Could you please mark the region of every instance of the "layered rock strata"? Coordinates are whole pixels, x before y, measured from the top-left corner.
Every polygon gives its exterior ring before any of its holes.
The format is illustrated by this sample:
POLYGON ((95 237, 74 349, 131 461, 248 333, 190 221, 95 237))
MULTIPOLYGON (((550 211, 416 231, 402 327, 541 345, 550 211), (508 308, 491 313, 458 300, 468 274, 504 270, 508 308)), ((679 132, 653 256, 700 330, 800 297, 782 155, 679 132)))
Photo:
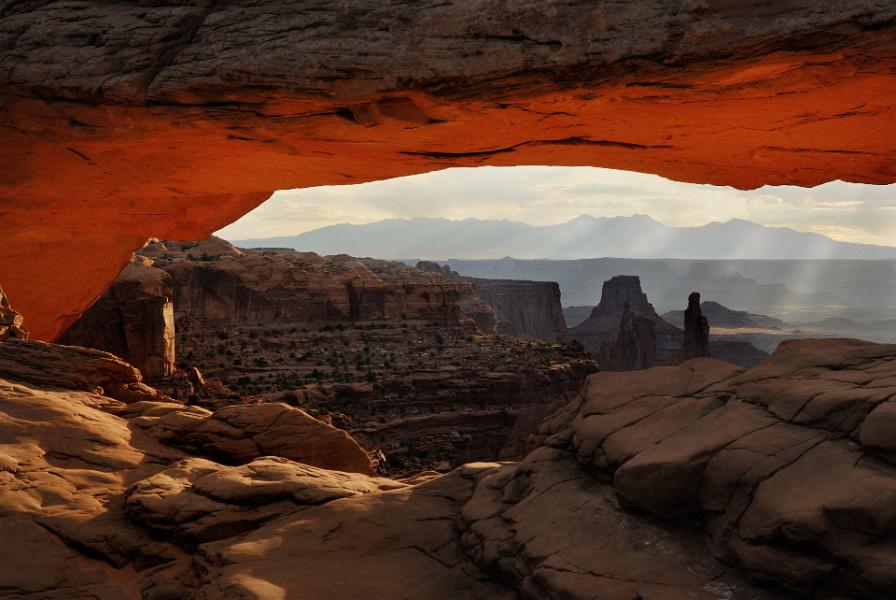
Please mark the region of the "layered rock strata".
POLYGON ((437 365, 416 369, 404 375, 386 374, 371 382, 306 384, 300 388, 276 391, 257 397, 264 402, 286 402, 321 415, 327 415, 371 453, 382 457, 378 469, 393 476, 408 476, 424 470, 447 471, 466 462, 484 459, 518 459, 525 454, 529 437, 541 421, 575 397, 587 376, 596 371, 596 366, 579 350, 563 346, 530 348, 524 355, 513 347, 509 356, 499 340, 481 342, 479 350, 485 355, 478 365, 475 360, 461 366, 437 365))
POLYGON ((325 323, 422 321, 456 326, 464 318, 460 306, 460 299, 474 294, 469 284, 444 282, 439 276, 428 277, 409 266, 402 270, 397 262, 386 267, 385 261, 365 262, 346 255, 327 257, 287 250, 261 250, 237 249, 222 240, 211 238, 201 243, 155 242, 142 249, 141 254, 153 259, 155 266, 169 274, 173 283, 176 322, 212 326, 216 324, 241 325, 285 324, 309 326, 325 323))
POLYGON ((428 2, 409 14, 392 3, 316 4, 267 0, 253 4, 158 2, 135 11, 126 2, 15 3, 0 13, 0 134, 5 148, 0 186, 0 230, 5 232, 0 278, 39 339, 51 339, 63 332, 108 285, 147 237, 200 240, 265 200, 273 190, 380 179, 454 166, 538 164, 591 165, 656 173, 679 180, 749 188, 765 184, 814 185, 834 179, 884 184, 896 180, 893 157, 894 6, 885 0, 817 6, 794 2, 770 5, 740 0, 720 4, 655 0, 608 7, 591 3, 493 4, 471 11, 467 5, 428 2))
POLYGON ((555 342, 566 338, 567 328, 560 300, 560 286, 555 282, 502 279, 489 279, 461 276, 447 265, 442 265, 432 261, 419 261, 416 266, 418 270, 442 275, 446 280, 472 283, 477 297, 493 310, 492 327, 483 331, 494 330, 498 333, 529 339, 555 342))
POLYGON ((747 372, 712 359, 698 359, 673 368, 656 368, 645 378, 642 374, 594 375, 580 401, 543 430, 553 435, 546 444, 574 451, 579 463, 610 477, 623 505, 659 518, 698 518, 702 522, 714 553, 760 578, 813 597, 885 598, 892 592, 896 522, 892 518, 892 500, 896 491, 891 448, 876 432, 894 426, 889 417, 894 393, 892 372, 896 364, 896 347, 851 340, 786 341, 768 360, 747 372))
POLYGON ((556 282, 547 282, 479 279, 475 278, 463 278, 473 283, 476 294, 491 306, 497 319, 496 332, 528 339, 555 342, 566 338, 567 329, 560 300, 560 289, 556 282))
MULTIPOLYGON (((276 250, 241 250, 218 238, 199 243, 157 242, 149 244, 121 284, 129 287, 136 271, 156 282, 160 273, 170 285, 176 319, 179 373, 159 387, 172 395, 218 411, 210 417, 206 408, 198 408, 190 418, 182 411, 168 417, 174 424, 152 428, 169 443, 224 463, 245 462, 270 450, 229 420, 218 415, 243 408, 228 405, 247 401, 284 402, 304 409, 349 431, 370 453, 377 469, 395 475, 407 475, 428 469, 448 470, 470 460, 520 457, 537 422, 570 400, 596 366, 578 347, 481 334, 496 319, 490 306, 474 293, 473 285, 441 272, 426 272, 398 262, 276 250), (208 434, 219 429, 230 432, 220 439, 208 434)), ((110 290, 110 309, 92 309, 74 328, 86 340, 102 339, 109 329, 99 316, 132 310, 127 304, 117 310, 110 290)), ((368 473, 371 460, 357 447, 357 461, 337 468, 368 473)), ((318 465, 308 454, 289 453, 281 447, 277 455, 318 465)), ((247 406, 246 411, 266 423, 267 407, 247 406)), ((74 334, 66 334, 66 341, 80 341, 74 334)))

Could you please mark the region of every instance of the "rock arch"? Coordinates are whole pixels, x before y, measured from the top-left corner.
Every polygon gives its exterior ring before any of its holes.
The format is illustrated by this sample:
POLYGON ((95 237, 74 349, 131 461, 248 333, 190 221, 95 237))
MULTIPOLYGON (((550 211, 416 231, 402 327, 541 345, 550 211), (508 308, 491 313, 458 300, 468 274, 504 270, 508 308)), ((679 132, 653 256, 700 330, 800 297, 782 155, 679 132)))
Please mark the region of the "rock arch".
POLYGON ((679 180, 751 188, 766 184, 814 185, 834 179, 870 183, 896 182, 896 132, 892 97, 896 84, 896 7, 888 0, 827 5, 823 11, 792 0, 770 3, 649 0, 609 6, 586 2, 418 2, 412 6, 396 0, 213 2, 84 2, 35 1, 0 8, 0 280, 36 338, 53 339, 93 301, 147 237, 201 238, 251 209, 277 189, 367 181, 460 165, 594 165, 656 173, 679 180))

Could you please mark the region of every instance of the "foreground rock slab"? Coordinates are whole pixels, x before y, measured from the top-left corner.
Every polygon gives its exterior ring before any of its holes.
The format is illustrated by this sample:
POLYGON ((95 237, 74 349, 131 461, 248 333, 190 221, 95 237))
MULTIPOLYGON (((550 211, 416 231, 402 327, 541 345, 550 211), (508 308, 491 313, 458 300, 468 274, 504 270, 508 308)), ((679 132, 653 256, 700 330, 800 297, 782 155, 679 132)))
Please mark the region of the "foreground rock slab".
POLYGON ((896 436, 895 422, 888 416, 896 390, 896 347, 851 340, 785 341, 773 356, 748 372, 711 359, 698 359, 674 368, 656 368, 646 376, 597 374, 590 379, 581 403, 543 427, 550 444, 576 451, 579 462, 608 476, 624 505, 658 518, 700 519, 715 554, 781 586, 818 597, 828 594, 867 598, 887 598, 896 587, 896 474, 891 444, 881 438, 896 436))
MULTIPOLYGON (((890 599, 896 586, 896 428, 896 347, 851 340, 786 342, 769 360, 748 371, 711 358, 643 371, 593 374, 581 396, 543 423, 531 440, 534 450, 521 462, 468 464, 445 475, 425 474, 404 482, 314 467, 279 457, 256 457, 241 465, 224 465, 160 443, 145 425, 153 418, 191 410, 161 396, 128 404, 91 389, 27 381, 7 366, 0 381, 0 526, 13 543, 0 545, 2 595, 13 599, 138 598, 149 600, 400 598, 679 600, 890 599), (39 558, 42 569, 26 568, 39 558)), ((80 350, 49 346, 62 355, 80 350)), ((28 342, 2 341, 21 350, 28 342)))

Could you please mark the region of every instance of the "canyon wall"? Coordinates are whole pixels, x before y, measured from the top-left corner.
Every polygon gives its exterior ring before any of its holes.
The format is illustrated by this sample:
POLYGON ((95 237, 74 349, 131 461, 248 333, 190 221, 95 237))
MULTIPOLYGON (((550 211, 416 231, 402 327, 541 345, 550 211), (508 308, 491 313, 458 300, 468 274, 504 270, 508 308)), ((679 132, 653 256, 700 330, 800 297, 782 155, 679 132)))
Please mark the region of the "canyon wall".
POLYGON ((439 276, 430 276, 392 262, 391 271, 346 255, 327 257, 287 250, 259 250, 237 249, 221 239, 211 238, 201 243, 173 242, 155 242, 142 249, 141 254, 152 259, 156 267, 169 274, 173 283, 173 301, 177 321, 189 321, 193 326, 287 324, 297 326, 344 322, 384 322, 419 321, 458 326, 465 317, 461 308, 461 300, 473 296, 473 286, 463 283, 444 282, 439 276))
MULTIPOLYGON (((280 250, 241 250, 214 236, 200 243, 155 241, 144 247, 112 287, 62 336, 65 342, 107 350, 148 369, 158 386, 179 398, 219 409, 235 404, 286 402, 333 421, 359 441, 376 458, 380 471, 406 476, 427 469, 447 470, 470 460, 519 457, 539 421, 570 400, 597 366, 577 346, 494 335, 495 313, 469 282, 438 270, 428 272, 397 262, 280 250), (171 373, 174 369, 173 345, 160 344, 164 314, 170 318, 173 306, 179 372, 168 382, 156 373, 158 354, 166 350, 171 373)), ((544 326, 557 339, 558 333, 537 310, 560 312, 557 286, 516 282, 497 282, 506 294, 521 287, 532 292, 521 300, 535 303, 526 309, 526 327, 544 326)))
POLYGON ((566 338, 567 329, 562 307, 560 290, 557 282, 502 279, 486 279, 461 276, 447 265, 442 265, 433 261, 419 261, 415 267, 421 271, 440 275, 449 281, 459 281, 473 284, 477 298, 490 307, 490 314, 479 317, 474 307, 470 306, 466 309, 485 332, 495 331, 506 335, 551 342, 566 338))
POLYGON ((661 0, 605 6, 586 2, 468 4, 425 2, 410 12, 397 2, 312 3, 265 0, 251 4, 158 2, 139 7, 123 0, 75 4, 36 2, 10 4, 0 14, 0 216, 4 247, 0 280, 37 339, 55 339, 107 287, 146 238, 201 239, 255 206, 277 189, 360 182, 455 166, 538 164, 591 165, 656 173, 678 180, 749 188, 767 184, 814 185, 831 179, 882 184, 896 181, 892 96, 896 69, 896 6, 885 0, 825 5, 824 10, 796 1, 760 5, 744 0, 715 4, 661 0))
POLYGON ((561 306, 559 285, 554 282, 473 279, 464 278, 473 283, 476 294, 488 303, 494 310, 497 320, 496 328, 498 333, 545 341, 556 341, 566 336, 566 325, 561 306))
POLYGON ((175 402, 142 383, 138 370, 107 353, 35 341, 0 338, 0 424, 4 432, 4 477, 0 478, 0 519, 6 543, 0 545, 0 579, 9 597, 185 599, 232 598, 425 598, 439 600, 533 597, 770 600, 793 598, 890 600, 895 585, 896 425, 896 347, 849 340, 787 342, 764 364, 748 371, 708 358, 643 373, 596 373, 574 400, 542 424, 530 441, 533 451, 519 462, 476 462, 440 475, 425 473, 400 481, 372 476, 368 456, 344 433, 282 403, 208 410, 175 402))

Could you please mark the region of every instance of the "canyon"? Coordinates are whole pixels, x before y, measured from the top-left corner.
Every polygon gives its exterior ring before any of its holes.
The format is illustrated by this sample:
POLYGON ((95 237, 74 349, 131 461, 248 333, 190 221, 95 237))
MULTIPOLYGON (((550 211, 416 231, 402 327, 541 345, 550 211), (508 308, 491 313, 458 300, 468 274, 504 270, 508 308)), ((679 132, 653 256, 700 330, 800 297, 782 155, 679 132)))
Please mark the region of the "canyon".
POLYGON ((477 296, 486 302, 492 309, 495 315, 495 330, 499 333, 518 337, 552 342, 567 338, 567 329, 561 302, 561 293, 558 283, 551 281, 538 281, 465 277, 452 270, 448 265, 442 265, 433 261, 419 261, 416 265, 418 269, 429 272, 439 273, 449 280, 471 283, 477 296))
MULTIPOLYGON (((359 2, 58 2, 39 0, 0 8, 0 230, 2 234, 0 336, 0 594, 11 599, 172 600, 338 598, 697 600, 890 599, 896 584, 896 346, 852 339, 787 340, 751 369, 704 357, 639 371, 572 374, 575 346, 482 333, 501 319, 475 298, 474 284, 384 261, 235 248, 213 240, 201 251, 191 242, 145 244, 148 238, 201 240, 280 189, 373 180, 456 166, 535 164, 598 165, 660 174, 677 180, 749 188, 769 184, 812 186, 832 179, 879 184, 896 182, 894 110, 896 6, 884 0, 838 4, 648 1, 606 5, 587 2, 437 3, 359 2), (448 356, 447 380, 494 379, 481 422, 471 413, 387 478, 363 435, 401 441, 389 428, 377 431, 377 400, 407 394, 360 365, 418 366, 422 352, 389 357, 390 343, 440 345, 448 356), (509 459, 440 465, 472 438, 521 393, 532 403, 554 385, 567 394, 541 423, 525 423, 509 459), (315 347, 295 389, 274 395, 276 359, 309 340, 315 347), (241 333, 234 345, 259 371, 245 382, 227 380, 230 328, 241 333), (52 342, 83 317, 76 334, 134 357, 153 379, 114 353, 52 342), (357 401, 373 409, 353 424, 339 413, 357 401), (256 401, 233 403, 231 385, 251 389, 256 401), (178 312, 203 322, 203 332, 178 327, 178 312), (311 385, 325 371, 350 381, 311 385), (218 321, 226 336, 211 342, 206 329, 218 321), (176 363, 190 352, 205 371, 176 363), (298 323, 336 322, 325 332, 298 323), (135 324, 151 334, 134 338, 135 324)), ((661 318, 631 280, 619 282, 579 328, 594 330, 611 314, 649 320, 659 337, 661 318)), ((705 341, 699 298, 692 298, 688 329, 705 341)), ((429 420, 443 409, 436 401, 422 411, 429 420)))
POLYGON ((156 241, 147 244, 100 299, 62 337, 60 342, 109 351, 136 364, 150 383, 180 400, 213 409, 283 403, 303 409, 345 430, 368 451, 378 472, 404 477, 427 470, 445 471, 474 460, 520 458, 537 423, 570 401, 597 366, 582 349, 563 340, 565 330, 556 283, 466 280, 433 265, 410 266, 397 262, 271 249, 239 249, 214 236, 200 243, 156 241), (508 328, 517 333, 517 322, 521 337, 503 335, 508 328))
POLYGON ((763 365, 747 370, 708 358, 644 372, 594 374, 575 399, 542 424, 530 441, 531 452, 518 463, 470 463, 445 475, 423 474, 402 480, 371 476, 366 456, 350 438, 298 409, 281 404, 209 412, 171 399, 143 383, 139 371, 112 355, 95 350, 10 338, 0 343, 0 419, 5 432, 0 508, 8 543, 0 546, 0 580, 8 597, 189 599, 232 598, 332 597, 332 591, 371 598, 418 597, 432 598, 603 597, 611 598, 772 600, 796 597, 885 599, 893 589, 896 479, 893 474, 896 347, 852 340, 785 342, 763 365), (42 556, 41 570, 25 567, 30 556, 42 556), (195 455, 217 448, 219 455, 195 455))

